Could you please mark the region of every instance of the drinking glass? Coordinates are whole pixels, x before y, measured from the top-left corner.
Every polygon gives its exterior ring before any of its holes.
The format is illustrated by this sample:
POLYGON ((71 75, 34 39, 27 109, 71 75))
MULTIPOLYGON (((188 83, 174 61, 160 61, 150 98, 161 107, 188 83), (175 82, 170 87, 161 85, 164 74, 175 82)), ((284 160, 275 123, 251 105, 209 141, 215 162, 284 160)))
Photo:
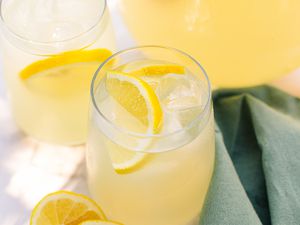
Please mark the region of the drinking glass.
MULTIPOLYGON (((184 52, 175 49, 157 46, 141 46, 116 53, 104 62, 99 68, 93 79, 91 87, 91 105, 86 159, 89 189, 92 195, 102 208, 109 219, 125 224, 136 225, 185 225, 196 224, 199 217, 210 182, 214 166, 215 152, 214 118, 212 105, 210 83, 204 70, 196 60, 184 52), (136 104, 137 100, 135 95, 128 94, 133 83, 135 88, 140 87, 142 94, 146 89, 153 94, 152 99, 156 96, 158 100, 148 114, 161 107, 162 111, 160 130, 143 129, 137 117, 142 115, 133 113, 130 109, 131 105, 126 105, 128 100, 136 104), (118 90, 123 93, 118 96, 118 90), (183 73, 180 68, 185 68, 183 73)), ((138 110, 143 106, 137 104, 138 110)))
POLYGON ((86 139, 89 98, 89 87, 93 75, 101 63, 110 56, 115 48, 115 42, 109 14, 105 0, 86 0, 82 1, 72 0, 61 1, 57 0, 0 0, 0 10, 2 34, 2 51, 4 63, 4 73, 13 115, 17 124, 27 134, 37 139, 51 143, 71 145, 83 143, 86 139))

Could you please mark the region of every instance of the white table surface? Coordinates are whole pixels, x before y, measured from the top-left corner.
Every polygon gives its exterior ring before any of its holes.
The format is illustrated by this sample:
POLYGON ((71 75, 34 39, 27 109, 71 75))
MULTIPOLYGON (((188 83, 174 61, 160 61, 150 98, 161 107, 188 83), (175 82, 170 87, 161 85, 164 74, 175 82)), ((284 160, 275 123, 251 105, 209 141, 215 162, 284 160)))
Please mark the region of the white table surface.
MULTIPOLYGON (((46 194, 61 189, 72 190, 81 193, 87 194, 87 189, 85 181, 84 146, 76 147, 63 147, 44 144, 36 142, 19 131, 12 119, 8 103, 5 94, 5 88, 2 73, 0 66, 0 224, 5 225, 19 225, 28 224, 28 219, 32 208, 37 202, 42 197, 46 194)), ((122 20, 116 6, 117 0, 109 0, 109 6, 116 32, 118 47, 120 49, 130 47, 135 45, 122 20)), ((300 70, 293 73, 287 78, 281 80, 274 83, 275 86, 280 86, 287 91, 300 96, 300 70)))

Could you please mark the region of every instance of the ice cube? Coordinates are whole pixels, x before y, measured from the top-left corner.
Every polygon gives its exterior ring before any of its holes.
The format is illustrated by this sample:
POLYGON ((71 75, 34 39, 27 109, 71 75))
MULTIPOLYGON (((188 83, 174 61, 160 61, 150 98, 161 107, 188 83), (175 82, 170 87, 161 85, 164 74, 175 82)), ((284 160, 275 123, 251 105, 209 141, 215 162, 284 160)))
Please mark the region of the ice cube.
POLYGON ((74 0, 50 0, 11 0, 9 1, 5 1, 2 5, 3 17, 8 27, 17 34, 34 41, 59 41, 74 37, 89 29, 89 28, 95 24, 100 15, 98 11, 104 8, 104 2, 97 0, 86 0, 82 1, 74 0))
POLYGON ((165 111, 164 118, 163 128, 162 133, 171 133, 182 129, 183 127, 177 114, 173 112, 171 112, 165 111))
POLYGON ((202 98, 206 96, 204 96, 205 91, 201 84, 201 81, 188 74, 182 75, 174 74, 170 74, 165 76, 161 78, 156 91, 161 103, 163 109, 165 114, 164 129, 165 132, 170 132, 182 129, 192 122, 196 117, 200 115, 203 109, 203 105, 202 98))
POLYGON ((201 89, 199 83, 196 79, 189 75, 170 74, 161 78, 157 88, 157 94, 159 98, 163 108, 167 111, 171 111, 175 110, 175 111, 188 109, 194 107, 201 105, 201 89))

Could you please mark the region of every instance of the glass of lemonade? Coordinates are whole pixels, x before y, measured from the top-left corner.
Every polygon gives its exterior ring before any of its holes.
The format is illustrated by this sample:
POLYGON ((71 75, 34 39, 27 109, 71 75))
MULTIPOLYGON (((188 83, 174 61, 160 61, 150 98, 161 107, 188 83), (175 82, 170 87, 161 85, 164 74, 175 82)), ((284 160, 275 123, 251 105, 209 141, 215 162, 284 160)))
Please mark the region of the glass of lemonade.
POLYGON ((2 29, 2 48, 5 78, 7 82, 9 96, 14 117, 17 123, 25 133, 37 139, 53 143, 73 145, 82 143, 86 139, 90 83, 93 75, 101 63, 110 56, 115 47, 115 41, 108 11, 105 0, 86 0, 82 1, 74 0, 0 0, 1 25, 2 29))
POLYGON ((197 223, 210 182, 214 166, 215 152, 214 120, 212 107, 210 83, 206 74, 200 64, 187 54, 175 49, 156 46, 143 46, 122 51, 112 56, 101 65, 93 79, 91 89, 91 96, 90 125, 87 146, 87 165, 89 189, 92 195, 110 219, 128 225, 193 225, 197 223))

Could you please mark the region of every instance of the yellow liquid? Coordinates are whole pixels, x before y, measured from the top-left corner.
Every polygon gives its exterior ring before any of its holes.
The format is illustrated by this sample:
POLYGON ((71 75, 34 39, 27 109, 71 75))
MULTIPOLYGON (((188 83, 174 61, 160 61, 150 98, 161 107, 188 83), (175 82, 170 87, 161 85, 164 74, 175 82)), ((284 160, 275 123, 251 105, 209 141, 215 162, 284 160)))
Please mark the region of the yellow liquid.
MULTIPOLYGON (((173 135, 163 138, 155 138, 147 140, 137 139, 135 143, 132 138, 122 134, 117 130, 113 130, 106 120, 101 119, 96 111, 92 110, 87 150, 87 165, 89 189, 93 197, 100 205, 109 219, 128 225, 196 225, 200 214, 213 172, 215 148, 213 109, 209 108, 208 113, 195 125, 201 129, 188 129, 177 135, 173 135), (147 158, 143 165, 135 168, 130 172, 121 175, 115 171, 112 163, 111 152, 125 151, 132 152, 138 151, 134 146, 138 141, 152 147, 144 149, 147 153, 147 158)), ((102 113, 124 128, 128 127, 131 131, 139 130, 139 125, 136 119, 119 105, 112 97, 105 97, 105 100, 96 93, 95 98, 102 113)), ((179 114, 168 113, 162 98, 160 97, 164 112, 164 119, 163 130, 168 133, 178 121, 172 117, 179 114)), ((189 114, 183 114, 181 119, 189 121, 188 115, 193 111, 188 111, 189 114)), ((177 84, 170 84, 175 88, 182 83, 179 79, 177 84)), ((152 81, 152 87, 157 86, 156 81, 152 81)), ((104 90, 100 85, 99 92, 104 90)), ((135 68, 129 66, 126 68, 135 68)))
MULTIPOLYGON (((33 74, 30 78, 22 79, 19 73, 33 63, 39 61, 53 57, 50 55, 44 55, 31 54, 31 49, 27 45, 25 50, 18 47, 9 37, 3 36, 2 40, 4 65, 4 72, 8 88, 8 92, 11 103, 12 111, 16 122, 25 133, 37 139, 57 144, 65 144, 70 145, 83 143, 86 139, 90 83, 94 74, 99 66, 101 62, 90 62, 71 64, 59 68, 46 69, 38 74, 33 74)), ((83 50, 88 50, 101 48, 105 48, 111 51, 115 50, 115 42, 108 12, 103 15, 103 22, 96 28, 101 31, 92 44, 91 44, 83 50)), ((62 52, 78 50, 75 42, 67 47, 63 45, 57 48, 55 55, 60 55, 62 52)))
POLYGON ((121 9, 126 22, 139 44, 154 44, 171 46, 185 51, 197 58, 206 69, 215 87, 234 87, 255 85, 271 81, 292 71, 300 65, 300 22, 299 18, 300 0, 267 0, 263 1, 257 0, 249 1, 229 0, 225 1, 217 0, 121 0, 121 9))

